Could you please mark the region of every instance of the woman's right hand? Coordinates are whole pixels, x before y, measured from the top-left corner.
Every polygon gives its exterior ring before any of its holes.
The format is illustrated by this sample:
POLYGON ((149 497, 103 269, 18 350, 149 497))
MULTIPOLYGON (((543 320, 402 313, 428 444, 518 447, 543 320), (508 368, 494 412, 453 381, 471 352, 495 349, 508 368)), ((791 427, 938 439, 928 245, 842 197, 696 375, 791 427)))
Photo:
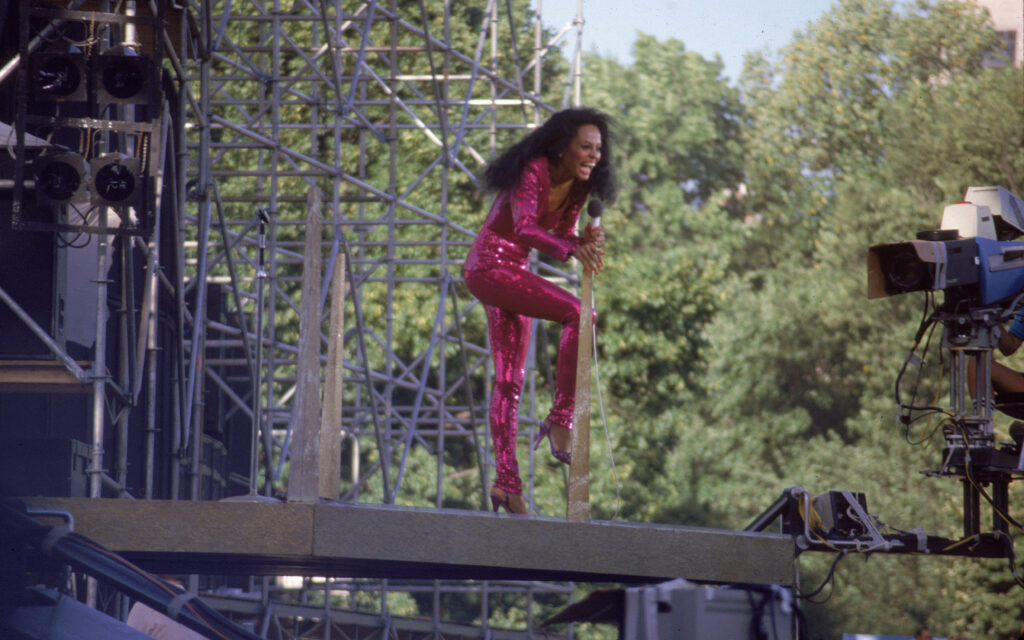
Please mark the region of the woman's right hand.
POLYGON ((599 248, 604 245, 605 237, 603 226, 593 227, 589 226, 585 229, 584 236, 584 242, 592 242, 599 248))
POLYGON ((592 273, 599 273, 603 267, 603 261, 602 257, 604 253, 596 242, 585 242, 579 245, 572 255, 581 262, 585 270, 592 273))

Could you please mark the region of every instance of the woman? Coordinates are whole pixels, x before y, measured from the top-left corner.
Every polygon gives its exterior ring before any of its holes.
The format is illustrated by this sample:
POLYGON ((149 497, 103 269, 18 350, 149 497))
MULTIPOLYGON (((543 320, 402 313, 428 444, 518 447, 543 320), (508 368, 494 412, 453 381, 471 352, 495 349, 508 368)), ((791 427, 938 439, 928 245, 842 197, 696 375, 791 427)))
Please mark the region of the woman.
POLYGON ((568 464, 574 403, 580 301, 576 296, 527 270, 532 248, 564 262, 575 256, 588 271, 599 272, 602 267, 604 232, 599 228, 579 237, 574 230, 582 207, 589 195, 611 202, 615 194, 614 173, 610 160, 609 118, 596 110, 582 108, 560 111, 490 164, 485 173, 486 186, 498 192, 487 218, 466 259, 464 274, 469 291, 485 305, 495 376, 489 419, 496 460, 496 479, 490 494, 493 508, 516 514, 527 514, 516 456, 517 416, 533 317, 563 324, 558 352, 556 390, 552 409, 541 426, 535 447, 547 435, 552 455, 568 464))

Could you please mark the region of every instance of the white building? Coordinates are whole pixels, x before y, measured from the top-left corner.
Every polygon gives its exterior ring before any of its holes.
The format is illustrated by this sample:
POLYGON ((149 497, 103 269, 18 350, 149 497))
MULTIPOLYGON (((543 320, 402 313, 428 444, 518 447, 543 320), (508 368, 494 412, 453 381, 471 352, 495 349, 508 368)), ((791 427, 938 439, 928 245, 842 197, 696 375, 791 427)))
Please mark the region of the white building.
POLYGON ((977 0, 978 4, 988 9, 994 29, 1003 38, 1004 46, 1003 51, 1008 58, 1013 61, 1014 66, 1021 66, 1024 61, 1024 0, 977 0))

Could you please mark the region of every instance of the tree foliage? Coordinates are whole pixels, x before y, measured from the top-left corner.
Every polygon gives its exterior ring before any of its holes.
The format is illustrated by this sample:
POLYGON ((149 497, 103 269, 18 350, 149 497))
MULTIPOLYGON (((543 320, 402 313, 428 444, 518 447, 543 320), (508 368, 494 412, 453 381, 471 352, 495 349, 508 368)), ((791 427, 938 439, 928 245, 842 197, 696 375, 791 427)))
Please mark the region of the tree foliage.
MULTIPOLYGON (((893 384, 920 320, 924 298, 911 295, 867 301, 865 250, 875 244, 912 239, 916 231, 938 227, 944 205, 959 201, 969 185, 1001 185, 1020 195, 1024 163, 1024 76, 1019 68, 992 69, 981 65, 996 42, 983 14, 971 3, 922 1, 907 5, 869 0, 839 2, 774 55, 748 55, 737 103, 711 62, 701 61, 676 42, 639 37, 632 68, 604 59, 588 59, 587 102, 617 112, 623 131, 624 200, 606 222, 610 239, 608 271, 599 278, 600 346, 620 504, 615 500, 609 459, 593 459, 601 515, 701 525, 743 527, 789 486, 804 486, 814 495, 836 487, 865 492, 870 510, 889 525, 956 538, 962 529, 962 498, 956 481, 926 477, 921 470, 938 468, 941 445, 937 422, 906 427, 899 422, 893 384), (681 103, 692 117, 695 105, 714 105, 700 127, 682 116, 681 103), (706 174, 690 172, 691 159, 705 163, 706 174), (710 148, 718 154, 713 162, 699 155, 710 148), (703 86, 696 86, 696 69, 704 70, 703 86)), ((963 632, 979 638, 1000 638, 1019 630, 1023 592, 1014 585, 1006 561, 854 555, 839 563, 827 604, 806 606, 814 637, 837 638, 845 631, 903 635, 924 623, 942 635, 963 632)), ((947 404, 936 335, 925 385, 930 403, 947 404)), ((833 557, 813 554, 801 560, 807 590, 824 578, 833 557)))
MULTIPOLYGON (((961 488, 952 480, 925 477, 920 470, 936 468, 942 445, 935 422, 906 428, 899 422, 892 386, 921 317, 922 299, 914 295, 867 301, 865 251, 874 244, 902 241, 939 224, 943 205, 961 200, 967 185, 1001 185, 1024 196, 1024 72, 1018 68, 987 69, 981 63, 998 40, 971 2, 926 0, 900 5, 884 0, 841 0, 776 53, 749 55, 739 88, 727 85, 720 61, 707 61, 678 42, 639 35, 630 66, 595 55, 585 56, 584 103, 614 115, 622 196, 606 213, 606 270, 596 279, 601 404, 595 408, 591 477, 594 517, 743 528, 789 486, 805 486, 813 495, 835 488, 865 492, 870 511, 892 526, 956 538, 962 529, 961 488)), ((1013 584, 1006 562, 860 554, 840 561, 825 605, 805 605, 815 638, 838 638, 844 631, 903 635, 927 623, 938 634, 968 633, 974 638, 1000 638, 1018 630, 1024 592, 1013 584)), ((419 443, 410 451, 406 504, 473 508, 479 490, 472 452, 453 452, 442 470, 443 496, 437 496, 435 458, 419 443)), ((394 346, 399 354, 419 354, 428 333, 422 310, 435 307, 437 290, 412 281, 396 290, 394 346)), ((475 229, 486 213, 487 198, 464 173, 452 172, 445 187, 456 192, 446 216, 475 229)), ((564 505, 564 468, 542 464, 532 483, 543 511, 556 514, 564 505)), ((438 151, 405 131, 395 141, 412 160, 397 168, 396 183, 410 186, 438 151)), ((378 179, 389 171, 382 153, 356 158, 360 140, 343 140, 336 161, 378 179)), ((804 589, 824 580, 833 556, 809 553, 800 559, 804 589)), ((482 19, 470 2, 451 3, 461 21, 452 37, 468 44, 482 19)), ((363 293, 370 325, 382 322, 381 291, 368 286, 363 293)), ((424 206, 440 198, 441 181, 425 181, 409 198, 424 206)), ((943 404, 944 382, 936 374, 925 382, 932 401, 943 404)), ((482 343, 483 317, 467 319, 466 332, 482 343)), ((396 267, 411 278, 425 275, 414 260, 396 267)), ((411 226, 400 231, 412 247, 423 231, 411 226)), ((223 187, 242 192, 253 185, 242 176, 223 187)), ((934 344, 929 371, 942 370, 934 344)), ((514 11, 529 26, 524 1, 514 11)), ((363 465, 375 463, 375 452, 363 452, 363 465)), ((512 605, 500 614, 518 622, 512 605)), ((555 82, 544 93, 553 97, 561 91, 555 82)), ((367 486, 367 495, 378 497, 381 487, 367 486)), ((549 78, 564 70, 554 63, 549 78)))

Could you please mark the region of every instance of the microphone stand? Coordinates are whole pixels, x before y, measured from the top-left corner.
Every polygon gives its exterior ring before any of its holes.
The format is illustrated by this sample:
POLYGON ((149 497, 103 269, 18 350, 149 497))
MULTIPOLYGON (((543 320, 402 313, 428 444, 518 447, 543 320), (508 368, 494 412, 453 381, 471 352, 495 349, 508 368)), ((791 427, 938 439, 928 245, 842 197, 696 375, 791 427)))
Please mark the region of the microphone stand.
MULTIPOLYGON (((591 380, 591 355, 593 348, 593 272, 584 268, 581 278, 580 291, 580 312, 573 427, 571 434, 571 459, 567 503, 567 516, 568 520, 589 521, 590 515, 589 484, 591 380)), ((592 200, 588 210, 593 219, 587 229, 596 231, 600 226, 600 202, 592 200)))

